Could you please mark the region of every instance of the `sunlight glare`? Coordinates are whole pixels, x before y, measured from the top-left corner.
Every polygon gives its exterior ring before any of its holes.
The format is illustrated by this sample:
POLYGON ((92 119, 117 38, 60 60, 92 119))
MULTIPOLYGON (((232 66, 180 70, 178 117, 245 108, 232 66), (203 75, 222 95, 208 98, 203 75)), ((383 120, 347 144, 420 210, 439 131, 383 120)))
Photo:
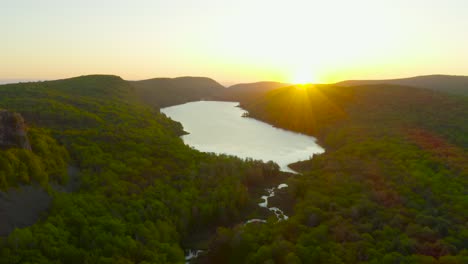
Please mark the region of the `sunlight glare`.
POLYGON ((297 72, 296 72, 292 80, 293 83, 296 84, 305 84, 316 83, 317 81, 317 80, 311 71, 305 70, 301 70, 297 72))

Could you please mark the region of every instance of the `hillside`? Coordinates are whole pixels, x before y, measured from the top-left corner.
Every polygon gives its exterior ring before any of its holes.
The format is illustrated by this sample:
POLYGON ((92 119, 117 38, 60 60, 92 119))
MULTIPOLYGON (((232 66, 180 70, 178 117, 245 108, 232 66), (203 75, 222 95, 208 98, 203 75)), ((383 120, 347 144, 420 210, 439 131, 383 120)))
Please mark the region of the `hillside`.
POLYGON ((289 194, 294 202, 294 213, 288 221, 279 223, 269 222, 264 225, 237 226, 231 229, 220 229, 211 246, 212 250, 203 263, 439 263, 468 263, 468 257, 468 205, 466 200, 468 187, 468 100, 412 87, 381 85, 342 87, 326 86, 293 86, 272 91, 260 99, 244 106, 255 117, 278 126, 316 135, 327 152, 310 160, 294 164, 292 168, 302 171, 302 176, 289 179, 289 194))
MULTIPOLYGON (((343 87, 332 85, 308 85, 290 86, 272 90, 254 100, 242 104, 252 116, 278 126, 317 136, 326 153, 293 165, 302 175, 288 179, 287 201, 294 209, 287 221, 277 222, 273 216, 267 223, 243 225, 238 223, 257 214, 250 208, 257 208, 257 200, 251 191, 264 187, 281 176, 277 167, 257 161, 243 160, 230 156, 201 153, 184 145, 180 138, 182 126, 142 103, 135 93, 135 86, 117 76, 94 75, 54 81, 0 85, 0 108, 21 114, 26 124, 31 150, 14 147, 0 150, 0 177, 7 186, 26 191, 36 189, 32 197, 51 197, 52 201, 47 213, 20 225, 10 233, 13 224, 2 219, 1 224, 7 226, 8 236, 0 238, 0 263, 182 263, 184 259, 183 245, 198 245, 199 241, 191 241, 192 234, 211 233, 214 227, 220 227, 209 245, 196 247, 209 249, 202 262, 215 263, 467 263, 468 234, 466 192, 468 188, 468 99, 412 87, 381 85, 343 87), (78 169, 79 188, 74 192, 57 192, 47 187, 50 181, 65 184, 69 175, 65 168, 71 164, 78 169), (36 188, 37 183, 51 194, 36 188)), ((20 199, 18 203, 11 203, 0 211, 3 216, 25 203, 31 204, 31 199, 20 199)))
POLYGON ((427 128, 443 135, 455 143, 468 148, 467 130, 465 126, 468 122, 466 97, 454 98, 441 93, 434 93, 424 89, 409 87, 386 85, 370 85, 347 87, 342 87, 335 85, 302 85, 281 88, 272 91, 260 98, 241 106, 249 111, 250 116, 270 123, 276 126, 311 135, 319 135, 330 125, 340 124, 348 120, 363 122, 385 125, 393 129, 393 126, 415 125, 427 128), (340 123, 336 121, 344 121, 340 123))
POLYGON ((228 101, 237 101, 243 103, 253 100, 257 99, 265 94, 269 91, 279 88, 283 87, 290 86, 290 84, 277 82, 258 82, 254 83, 249 83, 237 84, 229 87, 223 90, 218 94, 216 95, 216 99, 228 101))
POLYGON ((135 87, 136 95, 145 103, 150 106, 160 108, 184 103, 192 101, 196 101, 210 98, 224 88, 222 85, 211 79, 203 77, 181 77, 177 78, 157 78, 139 81, 129 81, 130 84, 135 87))
MULTIPOLYGON (((278 168, 258 161, 244 161, 234 157, 201 153, 183 144, 179 136, 182 132, 182 126, 143 104, 135 96, 133 86, 117 76, 103 75, 93 75, 54 81, 0 85, 0 107, 22 114, 29 127, 28 135, 32 151, 15 148, 0 151, 1 162, 0 177, 6 177, 8 184, 24 191, 30 190, 24 185, 34 185, 37 181, 48 191, 53 199, 51 206, 32 226, 16 229, 6 237, 0 237, 0 263, 182 263, 184 259, 183 245, 192 233, 221 225, 229 225, 239 222, 257 206, 249 191, 262 186, 279 174, 278 168), (64 169, 68 163, 77 167, 79 186, 75 192, 57 192, 47 187, 49 179, 64 184, 69 176, 64 169)), ((2 210, 17 210, 15 206, 24 202, 12 204, 2 210)), ((16 224, 3 223, 4 218, 0 223, 11 226, 16 224)), ((31 203, 31 199, 25 199, 25 203, 31 203)), ((0 215, 9 215, 3 211, 0 215)))
POLYGON ((435 75, 428 75, 426 76, 420 76, 408 78, 395 79, 381 80, 350 80, 337 83, 337 85, 344 86, 368 85, 373 84, 389 84, 405 86, 411 86, 420 88, 424 88, 447 93, 459 95, 468 95, 468 76, 435 75))
POLYGON ((298 85, 280 88, 269 92, 263 96, 254 100, 249 100, 246 102, 241 102, 241 106, 245 109, 249 111, 249 116, 253 117, 286 129, 314 135, 323 127, 328 124, 346 116, 343 106, 353 99, 353 94, 348 91, 342 91, 339 87, 323 85, 298 85))

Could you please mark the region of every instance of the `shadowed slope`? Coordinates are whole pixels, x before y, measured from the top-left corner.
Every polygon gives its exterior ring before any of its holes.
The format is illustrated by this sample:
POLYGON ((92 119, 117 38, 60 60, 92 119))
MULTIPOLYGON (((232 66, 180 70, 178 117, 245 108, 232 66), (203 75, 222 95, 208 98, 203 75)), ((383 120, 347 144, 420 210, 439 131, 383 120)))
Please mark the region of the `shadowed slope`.
POLYGON ((216 97, 222 100, 233 101, 237 101, 245 104, 250 101, 257 99, 272 90, 283 87, 290 86, 291 84, 276 82, 272 82, 264 81, 266 82, 247 83, 241 84, 237 84, 229 87, 225 89, 219 94, 216 97))
POLYGON ((420 88, 424 88, 447 93, 463 95, 468 95, 468 76, 461 76, 439 75, 429 75, 425 76, 420 76, 408 78, 395 79, 381 80, 349 80, 337 83, 337 85, 344 86, 371 85, 369 84, 389 84, 407 86, 411 86, 420 88))
MULTIPOLYGON (((234 157, 201 153, 185 145, 179 136, 182 132, 182 125, 171 120, 164 115, 145 106, 136 98, 134 88, 130 83, 116 76, 93 75, 55 81, 4 85, 0 85, 0 108, 5 108, 22 114, 31 128, 28 132, 33 152, 19 149, 0 150, 0 190, 6 181, 9 187, 18 182, 28 184, 30 179, 46 184, 49 177, 55 177, 65 165, 54 161, 70 154, 72 163, 79 171, 79 188, 73 193, 54 193, 52 204, 46 215, 32 226, 13 230, 6 239, 0 238, 0 263, 182 263, 184 259, 181 243, 191 243, 189 238, 193 232, 242 221, 257 206, 249 193, 279 174, 277 167, 251 160, 247 161, 234 157)), ((26 210, 21 204, 11 202, 12 207, 2 206, 7 210, 17 209, 16 204, 26 210)), ((12 214, 1 209, 0 215, 5 218, 12 214)), ((13 223, 9 220, 0 223, 8 228, 13 223)), ((23 200, 29 204, 34 202, 34 198, 23 200)))
POLYGON ((324 85, 311 85, 298 85, 281 88, 269 92, 264 96, 256 100, 241 104, 243 108, 249 111, 249 115, 280 127, 299 132, 310 134, 316 134, 320 128, 332 122, 345 117, 346 115, 342 107, 349 102, 352 98, 350 91, 341 91, 339 87, 324 85))
POLYGON ((287 183, 289 192, 295 203, 294 212, 286 222, 240 226, 230 229, 220 229, 216 238, 212 240, 211 250, 205 263, 381 263, 467 263, 467 218, 468 158, 468 99, 462 96, 457 97, 420 88, 388 85, 377 85, 340 87, 332 86, 293 86, 272 91, 263 97, 244 106, 254 116, 278 126, 316 135, 327 151, 310 160, 293 164, 292 168, 303 173, 300 177, 291 178, 287 183))
POLYGON ((160 108, 178 104, 210 98, 224 88, 223 86, 210 78, 200 77, 181 77, 177 78, 157 78, 146 80, 128 82, 133 85, 138 96, 147 105, 160 108))

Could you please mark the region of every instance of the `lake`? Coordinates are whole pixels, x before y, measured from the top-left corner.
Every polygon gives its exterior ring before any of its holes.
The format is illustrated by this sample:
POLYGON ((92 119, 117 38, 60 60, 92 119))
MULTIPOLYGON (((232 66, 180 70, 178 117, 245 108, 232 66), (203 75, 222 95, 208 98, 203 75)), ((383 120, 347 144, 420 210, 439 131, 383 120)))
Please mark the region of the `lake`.
POLYGON ((325 150, 317 144, 314 137, 309 136, 277 128, 263 122, 251 118, 241 117, 246 111, 238 107, 236 102, 198 101, 169 107, 161 109, 162 112, 172 119, 181 123, 188 135, 182 136, 183 141, 188 145, 203 152, 210 152, 233 155, 243 158, 251 158, 266 161, 272 160, 278 164, 282 171, 294 172, 286 165, 302 160, 308 159, 315 154, 321 153, 325 150))

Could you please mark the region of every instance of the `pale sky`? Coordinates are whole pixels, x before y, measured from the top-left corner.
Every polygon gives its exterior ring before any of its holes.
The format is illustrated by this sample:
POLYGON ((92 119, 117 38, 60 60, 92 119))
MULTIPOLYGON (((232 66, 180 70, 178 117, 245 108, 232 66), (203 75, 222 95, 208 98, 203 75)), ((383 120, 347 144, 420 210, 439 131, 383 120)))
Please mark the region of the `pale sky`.
POLYGON ((468 1, 464 0, 321 0, 237 0, 233 1, 213 0, 72 0, 0 0, 0 79, 56 79, 88 74, 115 74, 129 80, 145 79, 157 77, 208 76, 222 83, 229 83, 271 80, 290 82, 312 81, 317 82, 332 82, 348 79, 369 79, 390 78, 439 73, 444 74, 468 75, 468 1))

